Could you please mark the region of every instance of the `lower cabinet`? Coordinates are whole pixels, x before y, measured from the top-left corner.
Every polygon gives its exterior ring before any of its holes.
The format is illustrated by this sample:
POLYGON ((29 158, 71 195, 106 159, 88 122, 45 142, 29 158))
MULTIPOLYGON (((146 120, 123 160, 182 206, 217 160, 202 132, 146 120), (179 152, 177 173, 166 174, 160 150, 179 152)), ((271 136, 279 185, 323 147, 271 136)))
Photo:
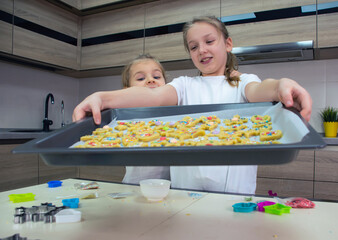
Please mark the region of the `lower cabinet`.
MULTIPOLYGON (((319 150, 301 150, 295 160, 289 163, 280 165, 264 165, 258 166, 256 195, 268 196, 270 190, 275 193, 280 197, 299 197, 312 198, 322 200, 338 200, 338 146, 329 146, 319 150)), ((121 166, 83 166, 79 167, 51 166, 45 164, 38 154, 12 154, 12 150, 20 144, 2 144, 0 147, 0 191, 4 191, 46 183, 52 180, 61 180, 69 178, 78 178, 92 180, 114 182, 121 182, 125 173, 125 167, 121 166)))
POLYGON ((267 196, 270 190, 274 193, 281 197, 299 197, 312 198, 320 200, 331 200, 338 201, 338 146, 327 146, 327 148, 315 150, 301 150, 295 160, 290 163, 281 165, 263 165, 258 167, 257 183, 256 194, 259 195, 267 196))
POLYGON ((39 184, 46 183, 50 181, 57 180, 59 180, 71 178, 78 178, 79 174, 78 173, 78 167, 52 166, 45 164, 45 162, 39 157, 38 165, 39 173, 39 184))
POLYGON ((0 191, 5 191, 45 183, 52 180, 60 180, 70 178, 78 178, 78 167, 63 167, 49 166, 45 164, 38 154, 12 154, 12 150, 20 144, 2 144, 0 147, 0 191))
POLYGON ((31 186, 39 183, 38 174, 38 154, 12 154, 11 151, 19 145, 13 144, 7 145, 0 145, 0 191, 5 191, 13 189, 31 186))
POLYGON ((281 197, 300 197, 313 198, 314 191, 313 187, 314 173, 314 159, 315 155, 314 150, 301 150, 298 154, 297 158, 291 162, 286 164, 276 165, 264 165, 258 166, 256 195, 269 196, 268 192, 271 191, 281 197))
POLYGON ((84 167, 79 167, 79 178, 87 179, 104 181, 113 182, 121 182, 125 174, 125 167, 123 166, 82 166, 84 167))

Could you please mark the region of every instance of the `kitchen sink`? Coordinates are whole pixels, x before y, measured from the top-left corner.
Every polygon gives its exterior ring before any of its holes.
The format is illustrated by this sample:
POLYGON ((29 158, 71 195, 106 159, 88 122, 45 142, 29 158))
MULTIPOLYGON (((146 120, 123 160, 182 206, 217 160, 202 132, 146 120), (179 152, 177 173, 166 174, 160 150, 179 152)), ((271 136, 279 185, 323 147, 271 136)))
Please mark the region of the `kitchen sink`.
MULTIPOLYGON (((16 129, 14 130, 10 130, 9 132, 25 133, 37 133, 42 132, 40 133, 46 132, 41 129, 16 129)), ((49 130, 51 131, 47 131, 50 132, 54 130, 49 130)))

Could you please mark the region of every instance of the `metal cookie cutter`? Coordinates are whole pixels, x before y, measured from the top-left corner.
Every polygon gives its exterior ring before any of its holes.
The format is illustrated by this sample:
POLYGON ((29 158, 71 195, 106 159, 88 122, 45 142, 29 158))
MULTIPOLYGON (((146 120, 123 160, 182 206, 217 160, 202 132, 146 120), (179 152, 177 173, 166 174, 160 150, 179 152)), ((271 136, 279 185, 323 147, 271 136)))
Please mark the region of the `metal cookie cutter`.
POLYGON ((0 240, 30 240, 25 237, 20 237, 20 234, 13 234, 15 235, 4 238, 0 238, 0 240))
POLYGON ((33 206, 29 208, 21 207, 15 208, 14 221, 14 223, 19 224, 20 224, 31 221, 32 222, 38 222, 43 221, 46 223, 50 223, 55 222, 55 214, 62 210, 66 208, 65 206, 57 207, 56 206, 51 204, 52 203, 43 203, 39 206, 33 206))

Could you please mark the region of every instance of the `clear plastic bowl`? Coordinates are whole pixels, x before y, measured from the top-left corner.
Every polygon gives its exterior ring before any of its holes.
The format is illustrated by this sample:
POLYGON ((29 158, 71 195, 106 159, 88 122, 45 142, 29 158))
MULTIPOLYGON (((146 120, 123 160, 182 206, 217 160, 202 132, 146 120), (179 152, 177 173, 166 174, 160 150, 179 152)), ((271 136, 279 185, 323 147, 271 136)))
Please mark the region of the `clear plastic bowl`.
POLYGON ((140 183, 140 188, 142 193, 145 198, 150 201, 160 201, 164 199, 168 194, 170 189, 170 184, 172 183, 168 180, 160 179, 147 179, 145 180, 141 180, 140 183))

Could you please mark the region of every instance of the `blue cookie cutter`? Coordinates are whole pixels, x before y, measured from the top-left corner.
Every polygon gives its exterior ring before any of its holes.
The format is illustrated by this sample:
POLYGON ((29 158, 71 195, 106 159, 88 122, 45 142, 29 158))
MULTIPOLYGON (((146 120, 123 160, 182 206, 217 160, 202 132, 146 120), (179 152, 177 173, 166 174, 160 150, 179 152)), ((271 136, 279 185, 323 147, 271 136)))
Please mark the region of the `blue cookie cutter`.
POLYGON ((50 181, 48 182, 48 186, 49 188, 53 188, 60 187, 62 185, 62 181, 61 181, 55 180, 57 181, 50 181))
POLYGON ((266 213, 274 214, 278 215, 282 215, 284 213, 290 213, 291 207, 283 205, 283 204, 276 203, 276 204, 268 206, 264 206, 263 208, 264 208, 266 213))
POLYGON ((79 204, 79 198, 73 198, 71 199, 64 199, 62 200, 63 206, 65 206, 71 208, 78 208, 79 204))
POLYGON ((236 212, 251 212, 256 210, 257 205, 256 203, 248 202, 244 202, 242 203, 237 203, 232 206, 233 207, 233 211, 236 212))

